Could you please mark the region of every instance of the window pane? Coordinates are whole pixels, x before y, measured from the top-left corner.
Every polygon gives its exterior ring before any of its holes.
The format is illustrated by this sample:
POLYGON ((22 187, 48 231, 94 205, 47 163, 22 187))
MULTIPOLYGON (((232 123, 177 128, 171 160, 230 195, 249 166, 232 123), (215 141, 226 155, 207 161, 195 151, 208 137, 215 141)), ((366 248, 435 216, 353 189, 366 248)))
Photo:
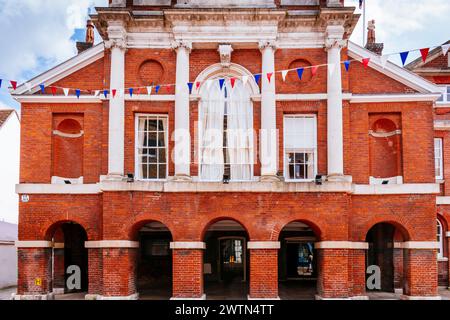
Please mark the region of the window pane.
POLYGON ((149 131, 157 131, 157 120, 147 120, 147 126, 146 130, 149 131))
POLYGON ((158 166, 153 164, 148 166, 149 167, 148 172, 149 170, 148 177, 146 178, 151 179, 157 179, 158 177, 158 175, 157 170, 158 166))
POLYGON ((148 149, 148 153, 149 155, 148 154, 149 163, 156 163, 157 161, 157 149, 155 149, 151 148, 153 149, 148 149))
POLYGON ((159 168, 159 179, 165 179, 166 177, 166 172, 167 168, 166 165, 160 165, 159 168))
POLYGON ((158 162, 161 163, 165 164, 167 162, 166 159, 166 150, 162 148, 160 150, 159 148, 159 153, 158 162))
POLYGON ((165 145, 165 133, 163 132, 159 132, 158 135, 158 146, 160 147, 164 147, 165 145))
POLYGON ((149 132, 151 133, 147 133, 147 146, 150 147, 156 147, 157 145, 157 133, 155 132, 149 132))

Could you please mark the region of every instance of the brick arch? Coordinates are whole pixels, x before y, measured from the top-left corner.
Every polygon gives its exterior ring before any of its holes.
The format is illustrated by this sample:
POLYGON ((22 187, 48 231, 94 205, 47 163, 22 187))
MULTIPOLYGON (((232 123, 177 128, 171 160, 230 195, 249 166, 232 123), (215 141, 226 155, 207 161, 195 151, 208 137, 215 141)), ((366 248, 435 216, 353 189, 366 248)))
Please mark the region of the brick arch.
POLYGON ((218 222, 226 220, 230 220, 240 224, 247 234, 250 240, 252 239, 249 229, 239 218, 237 218, 230 216, 220 216, 208 221, 201 228, 200 239, 202 242, 208 230, 212 225, 218 222))
POLYGON ((312 219, 296 218, 298 219, 287 220, 278 222, 273 228, 271 232, 271 235, 270 240, 273 241, 278 241, 279 239, 280 234, 283 229, 290 224, 296 222, 300 222, 306 224, 312 229, 314 233, 317 238, 317 242, 323 239, 324 229, 324 227, 322 227, 317 223, 310 220, 312 219))
POLYGON ((147 218, 143 218, 145 219, 137 219, 131 222, 127 227, 126 235, 127 234, 128 235, 128 239, 132 240, 136 240, 140 229, 145 226, 145 225, 153 222, 157 222, 160 223, 166 227, 171 234, 172 238, 173 239, 174 239, 174 235, 172 231, 172 226, 169 227, 167 223, 165 223, 159 219, 147 218))
POLYGON ((92 229, 87 228, 84 224, 79 221, 75 219, 69 219, 65 220, 59 220, 46 223, 43 224, 41 235, 42 233, 44 239, 48 241, 51 241, 54 235, 57 231, 63 224, 70 223, 74 223, 79 225, 83 229, 86 234, 88 242, 89 241, 93 240, 96 238, 92 231, 92 229))
POLYGON ((441 222, 442 226, 443 227, 445 231, 447 231, 449 230, 448 227, 450 223, 450 222, 445 215, 438 211, 437 214, 437 219, 441 222))
POLYGON ((407 241, 411 240, 411 236, 413 233, 412 234, 408 225, 407 227, 405 223, 396 219, 380 219, 378 220, 373 220, 369 222, 364 225, 364 228, 362 228, 363 232, 360 236, 359 234, 359 240, 365 242, 368 234, 371 229, 375 226, 379 224, 384 223, 393 225, 396 229, 396 231, 399 231, 403 238, 403 241, 407 241))

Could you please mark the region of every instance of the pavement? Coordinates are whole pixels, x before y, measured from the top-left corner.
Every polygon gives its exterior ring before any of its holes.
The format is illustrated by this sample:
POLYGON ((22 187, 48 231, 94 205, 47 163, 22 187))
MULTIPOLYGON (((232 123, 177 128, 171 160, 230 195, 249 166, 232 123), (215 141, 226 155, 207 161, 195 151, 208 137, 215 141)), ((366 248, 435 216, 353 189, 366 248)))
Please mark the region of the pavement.
MULTIPOLYGON (((218 299, 223 300, 231 299, 246 300, 246 295, 247 287, 243 284, 233 284, 223 292, 224 287, 220 288, 213 285, 208 287, 207 294, 208 299, 214 300, 218 299)), ((282 284, 280 290, 280 296, 282 300, 314 300, 315 287, 314 289, 310 286, 306 286, 301 290, 295 290, 294 285, 286 284, 282 284)), ((401 300, 401 293, 372 292, 368 294, 370 300, 401 300)), ((55 296, 55 300, 84 300, 85 293, 77 293, 73 294, 61 294, 55 296)), ((141 300, 157 300, 159 299, 168 300, 168 295, 166 292, 160 293, 156 294, 145 293, 141 295, 141 300)), ((11 288, 0 289, 0 300, 11 300, 12 294, 16 292, 16 287, 9 287, 11 288)), ((450 300, 450 289, 443 287, 439 287, 439 293, 443 300, 450 300)))

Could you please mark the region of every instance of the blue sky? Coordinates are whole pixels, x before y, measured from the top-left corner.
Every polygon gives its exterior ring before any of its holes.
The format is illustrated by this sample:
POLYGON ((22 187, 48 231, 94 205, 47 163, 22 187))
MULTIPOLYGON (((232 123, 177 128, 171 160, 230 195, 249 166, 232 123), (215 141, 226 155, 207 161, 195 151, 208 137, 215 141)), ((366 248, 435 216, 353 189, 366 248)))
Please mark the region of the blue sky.
MULTIPOLYGON (((76 55, 75 42, 83 39, 85 24, 89 9, 93 10, 93 6, 107 6, 108 0, 0 0, 0 37, 3 43, 0 47, 0 79, 15 79, 21 83, 76 55)), ((366 10, 367 20, 372 19, 376 20, 377 41, 385 43, 385 54, 438 45, 450 39, 450 0, 366 0, 366 10)), ((0 90, 0 107, 11 107, 18 108, 18 104, 8 95, 5 82, 0 90)), ((363 24, 361 19, 350 40, 362 45, 363 24)), ((346 5, 358 7, 358 0, 346 0, 346 5)), ((393 56, 390 60, 399 63, 399 56, 393 56)), ((409 61, 414 58, 414 54, 410 54, 409 61)))

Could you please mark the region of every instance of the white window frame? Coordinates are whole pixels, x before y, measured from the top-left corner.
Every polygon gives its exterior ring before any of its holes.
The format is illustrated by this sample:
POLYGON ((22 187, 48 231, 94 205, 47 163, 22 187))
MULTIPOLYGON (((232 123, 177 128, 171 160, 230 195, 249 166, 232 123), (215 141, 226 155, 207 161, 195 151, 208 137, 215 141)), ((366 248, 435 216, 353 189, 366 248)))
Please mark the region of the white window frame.
MULTIPOLYGON (((283 117, 283 162, 284 174, 285 182, 311 182, 315 181, 315 178, 318 173, 318 150, 317 127, 318 129, 317 120, 317 114, 284 114, 283 117), (289 178, 289 162, 287 159, 287 155, 288 151, 286 148, 286 126, 285 124, 286 118, 315 118, 314 125, 314 139, 315 147, 313 152, 314 156, 314 169, 313 178, 309 179, 293 179, 289 178)), ((298 149, 300 154, 303 150, 298 149)), ((288 149, 291 150, 293 149, 288 149)))
POLYGON ((438 250, 437 257, 440 259, 444 258, 443 257, 444 248, 443 244, 444 240, 444 235, 443 226, 439 219, 435 219, 437 220, 437 234, 436 234, 438 245, 438 250))
POLYGON ((435 166, 435 170, 436 180, 443 180, 443 139, 441 138, 434 138, 434 146, 435 166), (439 141, 439 146, 440 156, 437 155, 436 142, 439 141), (436 163, 436 161, 439 161, 439 164, 440 172, 437 172, 436 163))
MULTIPOLYGON (((169 140, 168 136, 170 131, 169 128, 169 115, 165 114, 139 113, 135 115, 135 171, 135 179, 139 181, 167 181, 169 174, 169 155, 170 157, 169 150, 169 140), (166 160, 166 173, 164 179, 159 178, 153 179, 145 179, 141 176, 139 174, 140 171, 138 169, 140 165, 139 154, 139 119, 143 117, 151 119, 154 118, 157 120, 160 119, 165 119, 166 124, 165 133, 165 138, 166 160)), ((159 159, 157 159, 156 165, 159 166, 159 159)))
POLYGON ((442 88, 443 92, 441 96, 436 102, 438 104, 450 104, 450 85, 443 85, 445 86, 440 86, 438 87, 442 88))

